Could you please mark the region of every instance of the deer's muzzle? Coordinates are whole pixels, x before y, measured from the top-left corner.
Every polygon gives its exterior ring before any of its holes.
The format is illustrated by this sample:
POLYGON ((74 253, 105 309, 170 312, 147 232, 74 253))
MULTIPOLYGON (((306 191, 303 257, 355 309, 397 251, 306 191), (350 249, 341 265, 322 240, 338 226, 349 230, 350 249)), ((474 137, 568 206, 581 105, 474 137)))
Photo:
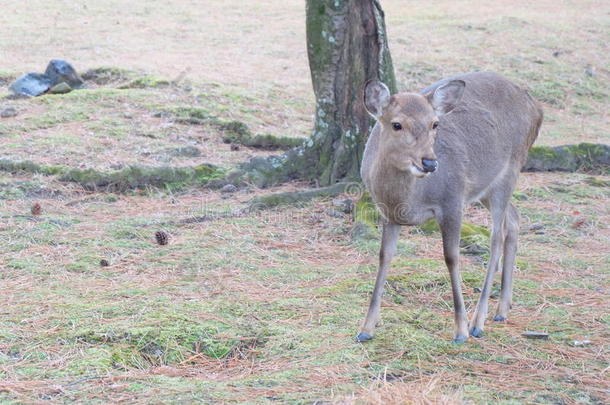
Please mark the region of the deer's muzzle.
POLYGON ((429 173, 433 172, 437 169, 438 165, 438 161, 436 160, 429 159, 423 158, 422 161, 422 166, 423 170, 425 173, 429 173))

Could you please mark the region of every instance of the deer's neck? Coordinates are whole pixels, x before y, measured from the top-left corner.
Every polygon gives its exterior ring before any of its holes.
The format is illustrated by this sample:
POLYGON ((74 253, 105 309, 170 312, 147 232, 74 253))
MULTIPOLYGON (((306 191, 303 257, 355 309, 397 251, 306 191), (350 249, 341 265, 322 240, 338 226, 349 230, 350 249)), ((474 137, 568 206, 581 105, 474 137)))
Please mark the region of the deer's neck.
POLYGON ((407 225, 415 225, 423 221, 422 204, 418 201, 419 185, 423 179, 417 179, 409 172, 401 171, 396 169, 388 163, 383 161, 379 161, 372 171, 370 191, 374 200, 385 218, 392 222, 407 225))

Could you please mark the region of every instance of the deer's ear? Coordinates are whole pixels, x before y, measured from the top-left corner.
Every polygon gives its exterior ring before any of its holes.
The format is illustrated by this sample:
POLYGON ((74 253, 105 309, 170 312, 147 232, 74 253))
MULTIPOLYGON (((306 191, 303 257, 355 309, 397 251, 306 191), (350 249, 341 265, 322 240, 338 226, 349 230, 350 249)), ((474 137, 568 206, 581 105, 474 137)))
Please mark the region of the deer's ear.
POLYGON ((447 114, 453 110, 459 102, 461 100, 465 86, 465 82, 461 80, 453 80, 440 86, 433 92, 426 94, 425 96, 439 117, 443 115, 447 114))
POLYGON ((377 80, 373 80, 366 83, 364 89, 364 104, 367 112, 377 119, 381 117, 385 108, 390 104, 390 92, 387 86, 383 83, 377 80))

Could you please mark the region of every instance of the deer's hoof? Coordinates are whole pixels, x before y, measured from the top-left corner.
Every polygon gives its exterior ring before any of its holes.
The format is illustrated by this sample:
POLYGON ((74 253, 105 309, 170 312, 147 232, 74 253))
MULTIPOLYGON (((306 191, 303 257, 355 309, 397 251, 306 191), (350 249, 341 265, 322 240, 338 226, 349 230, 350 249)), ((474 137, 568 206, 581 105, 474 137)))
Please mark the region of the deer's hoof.
POLYGON ((472 336, 476 338, 481 338, 483 337, 483 333, 482 329, 476 328, 478 327, 474 327, 470 329, 470 336, 472 336))
POLYGON ((355 339, 356 342, 364 342, 369 341, 373 339, 373 336, 367 333, 359 333, 355 339))
POLYGON ((507 318, 503 316, 499 315, 496 315, 493 319, 493 321, 498 322, 503 322, 507 320, 507 318))
POLYGON ((463 335, 457 335, 453 340, 452 342, 455 344, 461 344, 465 343, 468 339, 468 337, 463 335))

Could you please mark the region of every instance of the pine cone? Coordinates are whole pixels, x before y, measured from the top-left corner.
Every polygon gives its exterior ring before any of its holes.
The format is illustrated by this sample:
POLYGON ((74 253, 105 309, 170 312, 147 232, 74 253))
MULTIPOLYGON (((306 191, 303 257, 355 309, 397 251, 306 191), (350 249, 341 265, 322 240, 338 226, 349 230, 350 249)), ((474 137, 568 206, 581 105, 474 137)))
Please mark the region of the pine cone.
POLYGON ((31 206, 31 214, 35 216, 37 216, 41 214, 42 210, 40 203, 39 204, 38 202, 31 206))
POLYGON ((110 266, 110 265, 109 261, 105 259, 101 259, 100 262, 100 266, 102 267, 106 267, 110 266))
POLYGON ((156 242, 160 245, 167 245, 169 241, 169 236, 166 232, 162 231, 157 231, 155 234, 156 242))

